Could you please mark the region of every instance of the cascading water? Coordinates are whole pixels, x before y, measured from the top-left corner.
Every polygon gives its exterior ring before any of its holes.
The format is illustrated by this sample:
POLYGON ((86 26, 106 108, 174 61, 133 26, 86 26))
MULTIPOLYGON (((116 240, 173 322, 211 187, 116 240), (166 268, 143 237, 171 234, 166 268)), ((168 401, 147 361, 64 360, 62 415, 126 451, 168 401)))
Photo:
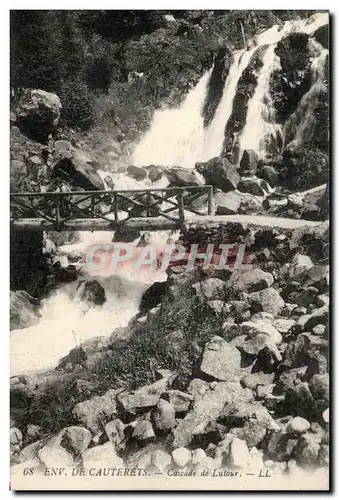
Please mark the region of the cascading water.
POLYGON ((243 72, 249 63, 255 50, 264 45, 268 46, 263 58, 263 65, 260 71, 256 90, 252 98, 249 102, 246 123, 240 138, 240 150, 253 149, 263 157, 267 143, 278 138, 282 131, 280 126, 274 123, 274 112, 272 103, 269 93, 269 81, 272 71, 278 67, 279 61, 276 57, 274 50, 277 43, 285 36, 294 31, 310 34, 318 28, 328 23, 328 13, 318 13, 305 20, 288 21, 282 26, 275 25, 257 36, 255 46, 235 53, 234 60, 226 80, 222 98, 217 108, 213 119, 207 129, 203 129, 203 119, 201 115, 207 91, 211 70, 205 73, 196 87, 189 92, 180 108, 162 110, 154 113, 150 128, 135 148, 131 161, 134 165, 143 166, 152 164, 190 168, 194 167, 195 162, 207 160, 221 154, 223 147, 225 126, 231 114, 238 82, 243 72))
POLYGON ((299 103, 297 108, 285 125, 284 129, 286 137, 293 138, 289 145, 296 145, 305 144, 310 140, 312 140, 315 123, 315 117, 314 112, 318 104, 319 97, 323 91, 326 95, 327 90, 324 83, 327 59, 329 51, 316 41, 312 39, 311 46, 315 54, 311 65, 312 79, 312 85, 308 92, 304 94, 299 103))
POLYGON ((185 168, 189 168, 193 166, 197 156, 197 152, 202 148, 204 131, 203 124, 202 110, 209 80, 211 73, 209 69, 202 77, 195 88, 188 93, 182 105, 178 108, 161 110, 154 113, 151 126, 149 130, 135 148, 132 159, 132 163, 138 166, 144 166, 153 164, 171 166, 180 166, 185 168))

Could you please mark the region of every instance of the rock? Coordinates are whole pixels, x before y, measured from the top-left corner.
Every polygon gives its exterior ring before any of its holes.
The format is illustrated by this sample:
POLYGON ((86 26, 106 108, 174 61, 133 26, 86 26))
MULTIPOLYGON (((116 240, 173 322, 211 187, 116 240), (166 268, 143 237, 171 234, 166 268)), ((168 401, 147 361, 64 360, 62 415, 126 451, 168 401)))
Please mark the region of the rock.
POLYGON ((249 175, 256 174, 257 169, 259 160, 258 154, 253 150, 244 150, 242 156, 240 163, 239 172, 241 176, 245 175, 249 175))
POLYGON ((263 441, 266 436, 267 432, 267 424, 256 419, 250 419, 245 422, 243 429, 244 433, 244 438, 248 447, 250 448, 258 445, 263 441))
POLYGON ((329 423, 330 419, 329 408, 327 408, 323 413, 322 415, 323 419, 325 422, 325 423, 329 423))
POLYGON ((329 316, 329 314, 328 305, 320 308, 314 309, 310 315, 306 315, 307 317, 305 318, 304 327, 304 331, 312 331, 314 327, 318 325, 319 324, 328 324, 329 316))
POLYGON ((329 445, 323 444, 321 444, 320 447, 318 456, 318 460, 320 464, 321 465, 326 466, 328 467, 330 463, 330 449, 329 445))
POLYGON ((142 315, 159 304, 160 304, 162 300, 166 295, 168 291, 168 284, 165 282, 154 282, 143 294, 140 303, 139 310, 142 315))
POLYGON ((329 374, 314 374, 309 381, 309 385, 311 392, 313 396, 316 400, 323 400, 328 403, 329 401, 329 393, 330 389, 329 384, 329 374))
POLYGON ((106 423, 113 419, 116 415, 116 390, 109 390, 102 396, 96 396, 88 400, 79 403, 74 406, 72 413, 76 421, 82 424, 93 433, 96 434, 102 430, 106 423))
POLYGON ((315 335, 323 336, 325 332, 326 328, 326 326, 321 324, 317 324, 312 330, 312 333, 315 335))
POLYGON ((247 468, 250 464, 251 459, 249 451, 246 442, 238 438, 234 438, 230 444, 229 453, 229 463, 235 467, 243 468, 247 468))
POLYGON ((60 445, 64 448, 70 453, 76 457, 78 455, 83 453, 88 447, 92 439, 91 432, 87 429, 83 427, 75 426, 71 426, 64 429, 59 433, 60 445))
POLYGON ((316 463, 317 461, 320 450, 320 445, 319 440, 316 435, 310 433, 306 433, 301 436, 298 443, 296 458, 298 463, 309 465, 316 463))
POLYGON ((277 291, 271 288, 268 288, 263 290, 249 294, 248 298, 251 304, 252 311, 256 312, 261 311, 272 313, 275 317, 279 315, 285 305, 284 301, 281 297, 277 291))
POLYGON ((273 284, 274 280, 273 275, 269 273, 264 271, 259 268, 255 268, 248 270, 235 270, 230 277, 226 283, 226 289, 230 289, 237 290, 248 293, 255 292, 268 288, 273 284))
POLYGON ((155 450, 152 454, 151 462, 157 469, 160 473, 164 473, 170 465, 172 461, 172 459, 171 455, 161 450, 155 450))
POLYGON ((289 421, 289 422, 286 428, 286 431, 288 434, 295 435, 301 434, 307 431, 310 427, 310 423, 305 419, 301 417, 296 417, 289 421))
POLYGON ((169 390, 164 393, 163 397, 165 396, 172 405, 173 406, 176 413, 187 412, 190 408, 194 400, 194 396, 185 392, 184 392, 177 390, 169 390))
POLYGON ((313 263, 309 256, 298 253, 293 257, 289 271, 289 277, 292 279, 296 276, 300 275, 302 273, 313 266, 313 263))
POLYGON ((172 452, 172 457, 174 462, 181 468, 185 467, 191 459, 191 453, 187 448, 181 447, 176 449, 172 452))
POLYGON ((54 132, 55 128, 58 124, 62 107, 61 101, 57 95, 43 90, 31 89, 23 89, 21 93, 19 101, 15 108, 16 122, 21 131, 26 135, 39 142, 46 142, 49 134, 54 132))
POLYGON ((29 443, 36 441, 43 436, 43 432, 40 426, 32 424, 29 424, 27 427, 25 435, 25 441, 29 443))
POLYGON ((265 192, 257 181, 253 179, 242 179, 239 183, 237 187, 237 188, 240 192, 247 193, 251 194, 255 196, 264 196, 265 192))
POLYGON ((151 422, 147 420, 139 420, 134 428, 134 429, 132 437, 138 440, 142 441, 146 441, 155 437, 155 434, 151 422))
POLYGON ((125 435, 124 431, 126 426, 120 419, 115 419, 105 425, 105 431, 107 436, 111 442, 117 452, 118 453, 125 448, 125 435))
POLYGON ((142 387, 131 393, 125 392, 120 393, 117 397, 117 402, 123 412, 134 415, 138 413, 147 411, 157 405, 161 395, 167 388, 174 373, 168 371, 162 379, 148 385, 142 387))
POLYGON ((57 161, 53 168, 53 175, 66 181, 73 186, 87 190, 105 190, 105 186, 104 182, 91 164, 91 159, 79 150, 73 150, 71 158, 65 157, 57 161))
POLYGON ((33 297, 25 291, 21 290, 14 291, 10 291, 10 330, 26 328, 35 324, 39 322, 40 318, 39 307, 39 300, 33 297))
POLYGON ((318 150, 307 149, 307 148, 301 145, 293 148, 285 148, 283 155, 285 164, 287 166, 288 172, 287 178, 284 183, 287 188, 293 190, 306 190, 328 182, 329 170, 329 160, 328 155, 318 150), (304 175, 306 171, 308 175, 304 175))
POLYGON ((241 195, 234 191, 231 191, 226 193, 220 192, 215 193, 213 197, 213 202, 216 207, 216 215, 233 215, 238 213, 242 200, 241 195))
POLYGON ((57 447, 46 445, 38 451, 39 458, 43 464, 47 467, 56 467, 56 463, 58 467, 68 467, 72 466, 74 461, 72 455, 65 450, 61 447, 57 447))
POLYGON ((207 128, 210 123, 211 123, 221 99, 229 71, 234 59, 232 52, 225 46, 219 48, 216 54, 210 80, 208 87, 208 92, 205 101, 202 114, 204 118, 204 127, 207 128))
POLYGON ((193 450, 192 453, 191 463, 194 465, 200 464, 205 460, 207 456, 204 450, 200 448, 193 450))
POLYGON ((329 25, 327 24, 320 27, 310 35, 310 37, 315 38, 316 41, 321 44, 324 48, 328 49, 329 47, 329 25))
POLYGON ((195 291, 198 296, 202 298, 207 298, 209 299, 216 296, 216 292, 222 292, 222 290, 225 285, 224 281, 221 280, 217 278, 209 278, 205 280, 204 281, 193 284, 192 287, 195 291))
POLYGON ((182 187, 187 186, 202 186, 203 182, 199 178, 196 173, 196 172, 181 168, 177 167, 172 167, 174 168, 164 170, 164 172, 168 179, 171 185, 176 186, 182 187))
POLYGON ((35 156, 30 156, 27 160, 28 164, 32 167, 34 167, 39 166, 42 162, 42 161, 38 155, 33 155, 35 156))
POLYGON ((93 447, 85 451, 82 456, 83 467, 87 469, 93 468, 112 467, 118 468, 120 467, 124 467, 124 463, 122 459, 118 457, 110 441, 105 444, 93 447))
POLYGON ((272 384, 275 376, 274 373, 267 374, 262 372, 258 372, 256 373, 252 373, 248 375, 245 376, 242 380, 242 384, 250 389, 254 390, 256 389, 258 385, 266 386, 267 385, 272 384))
POLYGON ((11 458, 19 454, 22 447, 23 437, 22 433, 21 432, 18 428, 12 427, 10 429, 10 454, 11 458))
POLYGON ((279 176, 276 170, 273 166, 265 165, 264 165, 261 170, 260 174, 262 178, 268 182, 272 187, 276 187, 278 185, 279 181, 279 176))
POLYGON ((239 376, 241 357, 239 351, 220 337, 214 336, 205 346, 200 367, 200 369, 204 374, 217 380, 231 380, 239 376))
POLYGON ((55 151, 60 152, 69 151, 73 149, 71 144, 69 141, 65 140, 58 140, 54 142, 54 147, 55 151))
POLYGON ((133 165, 131 165, 127 167, 127 171, 128 175, 138 181, 140 181, 144 180, 147 176, 147 172, 144 168, 135 166, 133 165))
POLYGON ((296 321, 292 319, 284 319, 280 318, 282 319, 278 319, 273 322, 273 325, 275 329, 282 334, 284 334, 288 333, 291 328, 295 325, 296 321))
POLYGON ((306 307, 310 305, 315 303, 316 297, 317 296, 319 292, 317 288, 313 287, 308 287, 295 297, 295 303, 299 306, 304 306, 306 307))
POLYGON ((163 169, 154 165, 150 165, 146 167, 145 167, 148 177, 153 183, 156 182, 162 178, 163 174, 163 169))
POLYGON ((173 431, 174 438, 173 447, 179 447, 189 445, 193 437, 195 429, 199 426, 205 426, 210 422, 215 421, 221 414, 226 403, 231 403, 237 401, 250 401, 253 397, 252 393, 243 389, 238 381, 233 380, 226 382, 219 382, 214 389, 208 389, 202 394, 195 393, 196 398, 193 407, 185 417, 184 419, 179 422, 177 426, 173 431))
POLYGON ((249 321, 242 324, 244 328, 245 324, 248 329, 248 337, 253 338, 259 334, 265 334, 273 343, 278 344, 282 341, 282 336, 278 331, 273 325, 261 320, 254 320, 253 322, 249 321))
POLYGON ((153 423, 154 429, 160 431, 172 429, 176 425, 175 412, 174 406, 169 402, 163 399, 160 399, 156 407, 151 414, 151 418, 153 423))
POLYGON ((198 397, 204 394, 210 388, 209 383, 203 380, 196 378, 194 378, 189 384, 187 391, 195 397, 198 397))
POLYGON ((75 297, 91 305, 103 305, 106 301, 106 294, 104 289, 100 283, 94 279, 90 279, 86 278, 85 280, 80 280, 77 284, 75 293, 75 297))
POLYGON ((204 163, 196 163, 195 167, 197 171, 203 175, 206 181, 206 184, 210 184, 226 193, 233 190, 237 188, 237 186, 241 179, 239 174, 236 169, 226 158, 216 157, 204 163))

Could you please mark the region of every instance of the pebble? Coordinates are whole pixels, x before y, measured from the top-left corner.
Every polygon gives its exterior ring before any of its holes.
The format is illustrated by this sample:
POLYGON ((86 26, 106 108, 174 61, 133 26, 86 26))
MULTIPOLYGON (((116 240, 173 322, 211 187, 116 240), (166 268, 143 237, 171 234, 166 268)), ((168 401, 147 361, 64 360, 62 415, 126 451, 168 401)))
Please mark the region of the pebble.
POLYGON ((289 434, 301 434, 307 431, 310 427, 310 423, 305 419, 301 417, 295 417, 289 422, 286 428, 286 432, 289 434))

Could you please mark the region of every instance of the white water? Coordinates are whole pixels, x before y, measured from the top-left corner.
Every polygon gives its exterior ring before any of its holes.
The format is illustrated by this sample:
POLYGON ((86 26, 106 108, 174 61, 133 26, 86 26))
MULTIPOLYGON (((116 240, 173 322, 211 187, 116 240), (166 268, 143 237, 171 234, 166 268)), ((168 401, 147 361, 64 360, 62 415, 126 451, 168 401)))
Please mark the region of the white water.
POLYGON ((246 121, 246 124, 240 138, 240 152, 246 149, 252 149, 258 153, 259 157, 264 157, 266 152, 269 141, 279 141, 279 136, 281 137, 281 146, 283 142, 283 133, 282 126, 274 123, 274 110, 273 103, 270 97, 269 89, 270 77, 273 71, 280 67, 280 62, 274 51, 278 41, 288 34, 294 31, 306 33, 310 34, 321 26, 328 23, 328 14, 317 14, 306 20, 290 22, 285 23, 283 29, 275 33, 272 30, 272 38, 265 37, 269 46, 264 55, 262 68, 261 68, 255 93, 249 103, 246 121))
POLYGON ((319 95, 324 89, 326 93, 326 87, 323 82, 325 77, 326 61, 329 51, 323 47, 313 39, 312 44, 315 55, 314 55, 311 67, 312 73, 312 85, 308 92, 304 94, 299 103, 297 108, 285 125, 286 136, 294 137, 289 146, 307 143, 307 138, 313 138, 313 129, 317 118, 313 115, 318 102, 319 95))
MULTIPOLYGON (((310 33, 320 26, 328 22, 328 14, 320 14, 307 21, 287 23, 282 30, 275 26, 261 34, 257 39, 256 47, 235 53, 234 62, 230 69, 223 94, 213 120, 207 130, 203 130, 203 119, 201 114, 208 86, 211 70, 205 73, 195 88, 190 91, 183 103, 178 109, 167 109, 155 112, 150 128, 135 149, 131 163, 142 166, 153 164, 192 168, 196 161, 209 159, 220 154, 223 145, 225 125, 231 114, 238 80, 257 47, 268 44, 269 46, 264 56, 264 64, 259 74, 258 86, 249 106, 247 121, 241 140, 241 148, 250 147, 259 151, 261 147, 260 139, 272 132, 272 117, 270 113, 271 105, 267 98, 269 78, 274 60, 274 44, 292 29, 301 30, 310 33)), ((54 367, 62 356, 66 355, 71 348, 86 340, 99 335, 109 335, 115 328, 126 325, 136 313, 143 292, 152 282, 164 280, 166 275, 160 276, 152 271, 142 274, 124 270, 123 276, 125 280, 122 294, 117 289, 117 280, 115 276, 99 279, 105 287, 107 302, 101 307, 86 308, 83 303, 71 299, 67 287, 55 292, 52 297, 44 301, 42 308, 42 319, 39 324, 28 328, 11 332, 11 375, 20 374, 54 367)), ((90 244, 111 243, 113 234, 105 232, 82 232, 80 243, 63 246, 58 250, 66 255, 81 257, 90 244)), ((114 174, 115 189, 138 189, 151 186, 149 180, 139 182, 123 174, 114 174)), ((153 239, 160 243, 165 242, 168 232, 154 234, 153 239)), ((315 75, 321 65, 323 52, 314 64, 315 75)), ((169 183, 164 176, 154 187, 164 187, 169 183)), ((99 172, 103 179, 109 173, 99 172)), ((318 76, 314 77, 317 85, 318 76)))
POLYGON ((256 49, 261 46, 268 45, 263 60, 263 66, 260 71, 256 91, 249 103, 246 124, 240 138, 240 149, 254 149, 260 155, 264 154, 265 146, 268 138, 277 138, 282 132, 280 126, 274 123, 274 116, 273 107, 269 94, 269 79, 273 70, 279 63, 274 52, 276 44, 285 36, 294 31, 298 32, 311 33, 321 26, 328 23, 328 13, 318 13, 305 20, 300 20, 287 22, 281 27, 276 25, 260 34, 256 39, 256 45, 248 50, 239 51, 234 54, 234 60, 228 75, 222 97, 212 121, 207 129, 203 129, 203 119, 201 115, 207 91, 211 70, 205 73, 196 86, 186 97, 182 105, 178 108, 170 108, 155 112, 149 129, 134 150, 131 162, 136 165, 143 166, 151 164, 193 168, 196 161, 204 161, 220 155, 223 147, 225 126, 231 114, 238 81, 256 49))

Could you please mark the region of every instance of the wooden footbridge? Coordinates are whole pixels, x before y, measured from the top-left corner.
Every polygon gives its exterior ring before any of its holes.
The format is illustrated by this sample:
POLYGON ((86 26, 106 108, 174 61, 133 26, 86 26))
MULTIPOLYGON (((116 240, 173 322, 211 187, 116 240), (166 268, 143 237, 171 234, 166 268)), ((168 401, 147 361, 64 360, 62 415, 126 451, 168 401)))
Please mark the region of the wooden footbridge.
POLYGON ((11 226, 14 230, 23 231, 75 231, 79 230, 96 231, 114 231, 122 228, 137 230, 148 230, 175 229, 183 226, 188 214, 193 215, 198 218, 213 214, 213 187, 209 185, 195 186, 135 190, 89 191, 32 193, 28 192, 10 193, 10 208, 11 226), (203 196, 204 208, 200 211, 194 209, 193 201, 203 196))

